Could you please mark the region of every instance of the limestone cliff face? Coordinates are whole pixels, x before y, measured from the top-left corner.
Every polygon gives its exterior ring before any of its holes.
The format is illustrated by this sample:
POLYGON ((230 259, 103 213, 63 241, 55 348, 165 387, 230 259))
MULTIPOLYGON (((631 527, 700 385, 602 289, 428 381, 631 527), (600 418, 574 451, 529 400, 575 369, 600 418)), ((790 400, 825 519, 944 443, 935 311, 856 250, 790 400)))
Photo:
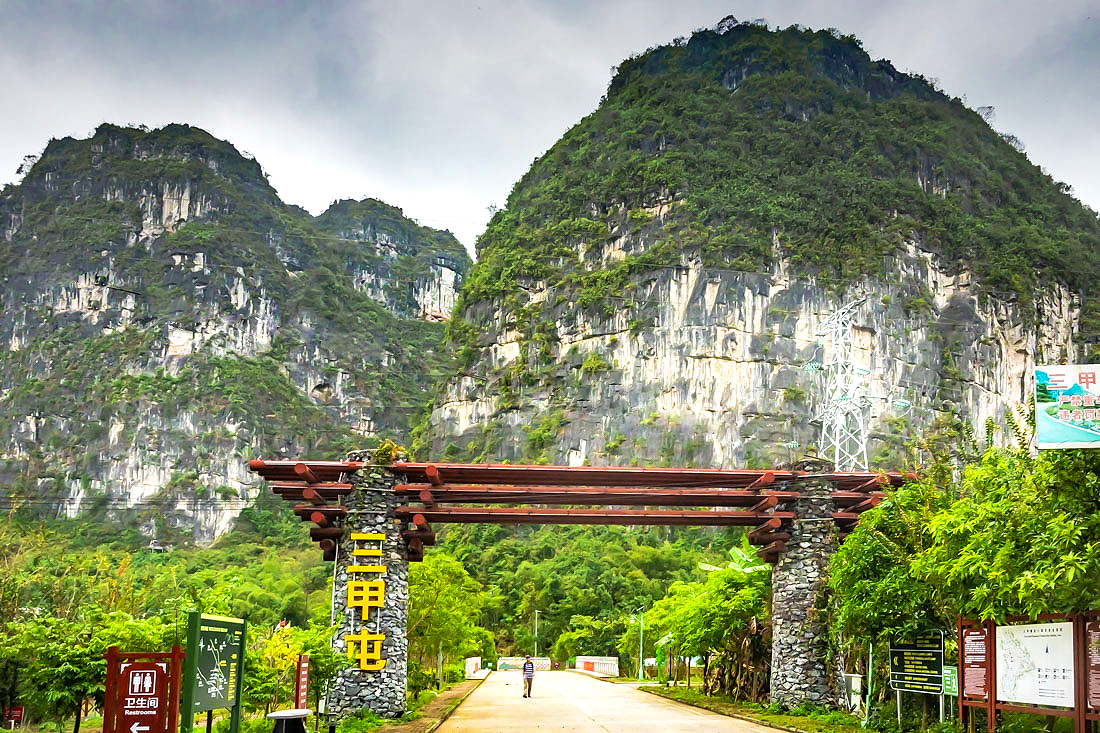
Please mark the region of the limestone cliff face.
MULTIPOLYGON (((820 414, 825 390, 821 366, 834 346, 822 332, 823 320, 848 301, 863 299, 852 320, 852 336, 861 379, 871 397, 869 457, 874 467, 895 469, 903 462, 902 443, 942 420, 960 419, 980 427, 988 418, 1001 426, 1006 412, 1027 403, 1036 355, 1053 362, 1074 354, 1080 300, 1063 285, 1046 290, 1027 308, 989 295, 969 273, 945 273, 934 256, 912 243, 894 259, 895 278, 863 278, 837 294, 811 279, 792 277, 790 263, 780 258, 770 273, 732 272, 688 262, 654 272, 633 291, 649 322, 639 327, 636 311, 621 310, 608 318, 578 315, 572 303, 557 307, 551 376, 541 383, 517 388, 499 384, 531 359, 530 346, 503 311, 492 311, 478 366, 481 374, 453 378, 437 398, 431 418, 432 454, 475 450, 494 460, 544 460, 573 464, 680 464, 763 467, 820 452, 820 414)), ((553 292, 541 284, 530 286, 531 301, 553 300, 553 292)))
POLYGON ((867 397, 870 466, 900 469, 907 439, 930 434, 963 435, 967 423, 980 435, 987 420, 1002 426, 1006 412, 1026 401, 1035 362, 1098 358, 1100 333, 1091 325, 1100 303, 1084 271, 1100 265, 1100 227, 1095 213, 1082 206, 970 110, 923 80, 868 57, 856 39, 797 27, 775 32, 757 25, 727 22, 622 62, 600 106, 533 163, 478 242, 479 258, 462 291, 449 334, 462 363, 440 390, 416 444, 419 453, 456 459, 762 467, 827 452, 819 422, 826 393, 823 374, 836 348, 822 328, 827 317, 852 302, 850 377, 867 397))
POLYGON ((332 456, 381 431, 400 438, 426 398, 427 370, 443 327, 422 317, 429 310, 448 314, 470 259, 450 234, 420 227, 380 202, 363 203, 359 229, 331 230, 331 211, 316 219, 279 201, 256 163, 198 129, 177 125, 150 132, 104 125, 90 140, 54 140, 21 183, 0 193, 0 303, 0 473, 3 504, 46 516, 95 512, 138 525, 164 540, 210 540, 227 530, 258 489, 245 464, 255 454, 332 456), (371 212, 382 207, 388 229, 405 228, 394 255, 379 254, 389 240, 371 212), (393 259, 406 266, 408 281, 400 281, 393 259), (375 291, 360 293, 366 280, 378 285, 375 291))

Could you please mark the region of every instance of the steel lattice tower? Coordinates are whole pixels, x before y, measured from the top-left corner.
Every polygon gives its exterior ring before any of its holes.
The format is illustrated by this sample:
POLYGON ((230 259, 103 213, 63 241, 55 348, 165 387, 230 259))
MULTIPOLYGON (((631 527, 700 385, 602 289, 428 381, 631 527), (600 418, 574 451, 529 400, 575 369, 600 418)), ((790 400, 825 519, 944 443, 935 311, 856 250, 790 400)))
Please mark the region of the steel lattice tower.
POLYGON ((868 372, 856 365, 852 332, 852 321, 855 310, 866 301, 862 298, 843 305, 822 322, 817 335, 828 337, 831 346, 825 366, 825 399, 818 418, 822 420, 822 456, 831 458, 837 471, 868 471, 868 465, 866 448, 869 399, 864 378, 868 372))

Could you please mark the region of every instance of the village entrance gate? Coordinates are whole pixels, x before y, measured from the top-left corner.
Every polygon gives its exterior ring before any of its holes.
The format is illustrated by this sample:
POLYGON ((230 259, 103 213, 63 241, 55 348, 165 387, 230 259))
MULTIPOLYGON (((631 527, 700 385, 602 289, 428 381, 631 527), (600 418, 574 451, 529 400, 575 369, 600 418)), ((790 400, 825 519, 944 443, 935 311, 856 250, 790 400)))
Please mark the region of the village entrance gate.
POLYGON ((295 514, 314 524, 309 535, 320 543, 325 559, 336 562, 334 598, 345 609, 333 645, 356 662, 341 674, 328 701, 330 714, 349 714, 366 707, 383 716, 395 717, 404 713, 407 660, 408 563, 422 560, 424 547, 435 542, 434 525, 449 523, 745 526, 761 557, 773 565, 771 699, 790 707, 806 703, 836 708, 841 694, 836 659, 829 663, 825 622, 814 610, 832 552, 858 521, 859 514, 882 500, 884 488, 904 482, 900 474, 840 473, 831 471, 499 465, 397 462, 386 466, 370 463, 370 453, 353 453, 344 461, 251 461, 251 469, 269 481, 274 492, 295 505, 295 514))

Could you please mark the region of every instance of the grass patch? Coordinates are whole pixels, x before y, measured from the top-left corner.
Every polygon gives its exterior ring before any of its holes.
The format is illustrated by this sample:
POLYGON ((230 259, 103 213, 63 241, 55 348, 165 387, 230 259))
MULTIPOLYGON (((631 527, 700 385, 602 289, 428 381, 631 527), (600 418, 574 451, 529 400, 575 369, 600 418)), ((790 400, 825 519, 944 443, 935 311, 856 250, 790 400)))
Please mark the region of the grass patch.
POLYGON ((795 729, 809 733, 853 733, 861 728, 859 719, 844 712, 805 709, 801 708, 789 711, 782 711, 777 707, 742 701, 720 696, 709 696, 696 689, 642 686, 638 689, 721 714, 747 718, 767 725, 795 729))

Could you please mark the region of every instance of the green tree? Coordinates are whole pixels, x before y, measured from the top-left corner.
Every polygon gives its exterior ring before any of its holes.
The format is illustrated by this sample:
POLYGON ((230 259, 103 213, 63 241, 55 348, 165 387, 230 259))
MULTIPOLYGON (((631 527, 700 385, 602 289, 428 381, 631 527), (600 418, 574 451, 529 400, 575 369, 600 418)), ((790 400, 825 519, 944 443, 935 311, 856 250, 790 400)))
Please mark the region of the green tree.
POLYGON ((1084 450, 1042 451, 1035 459, 1023 451, 991 450, 963 472, 960 490, 961 498, 933 517, 928 526, 933 543, 914 559, 914 573, 930 586, 947 613, 987 619, 1092 610, 1100 596, 1100 453, 1084 450))
POLYGON ((410 564, 409 577, 410 594, 408 622, 409 658, 418 660, 422 666, 428 666, 440 650, 446 657, 456 655, 466 648, 470 640, 478 637, 477 631, 483 600, 480 586, 457 560, 439 551, 427 555, 423 562, 410 564))

